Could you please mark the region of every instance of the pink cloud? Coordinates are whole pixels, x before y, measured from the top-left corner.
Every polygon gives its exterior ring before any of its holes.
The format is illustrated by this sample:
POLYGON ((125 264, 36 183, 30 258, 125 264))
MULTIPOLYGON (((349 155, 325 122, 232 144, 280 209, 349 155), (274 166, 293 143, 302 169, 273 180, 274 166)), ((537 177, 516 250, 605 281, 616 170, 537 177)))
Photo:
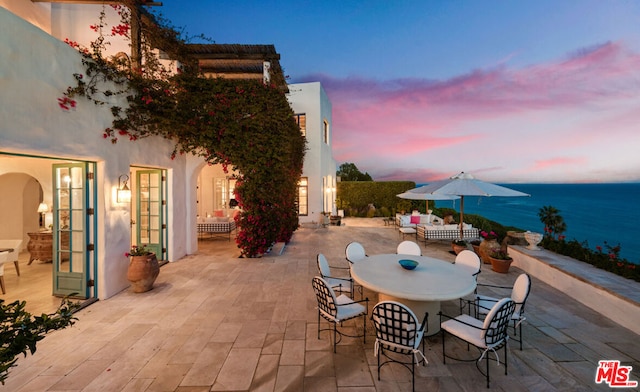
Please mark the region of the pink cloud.
POLYGON ((588 160, 582 157, 578 158, 557 157, 555 158, 544 160, 535 161, 532 170, 539 170, 557 167, 564 167, 568 165, 575 166, 582 165, 586 164, 588 160))
MULTIPOLYGON (((540 159, 541 152, 567 146, 585 146, 593 144, 605 125, 624 124, 625 128, 618 131, 627 134, 629 125, 640 122, 638 83, 640 76, 640 54, 632 52, 616 41, 581 49, 558 61, 511 70, 504 63, 491 69, 478 69, 448 80, 410 79, 377 80, 354 77, 339 79, 326 75, 311 75, 305 79, 321 81, 333 105, 334 156, 340 162, 354 162, 361 170, 369 172, 375 179, 384 178, 412 179, 419 175, 427 180, 441 170, 419 167, 427 156, 440 167, 451 155, 466 159, 465 167, 480 168, 487 164, 494 167, 509 167, 505 162, 488 162, 478 149, 490 146, 507 152, 517 133, 526 127, 538 135, 529 142, 527 151, 510 152, 522 161, 527 154, 529 163, 522 163, 522 169, 528 166, 539 170, 554 165, 575 165, 585 161, 578 159, 540 159), (613 114, 611 108, 628 107, 624 113, 613 114), (413 167, 407 160, 412 157, 421 158, 413 167), (594 113, 602 112, 600 120, 594 120, 594 113)), ((454 165, 445 176, 455 174, 460 167, 454 165)), ((519 139, 530 136, 518 133, 519 139)))

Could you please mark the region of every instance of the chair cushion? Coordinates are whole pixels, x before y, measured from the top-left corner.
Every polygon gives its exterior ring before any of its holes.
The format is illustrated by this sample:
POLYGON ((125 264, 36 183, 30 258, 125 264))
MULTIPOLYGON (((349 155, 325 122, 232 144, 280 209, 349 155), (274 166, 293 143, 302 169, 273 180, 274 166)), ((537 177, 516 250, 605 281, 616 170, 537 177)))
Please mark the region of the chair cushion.
POLYGON ((488 296, 481 295, 477 295, 476 298, 476 303, 478 306, 478 313, 484 315, 486 315, 491 309, 499 300, 500 299, 488 296))
MULTIPOLYGON (((491 309, 499 300, 498 298, 488 297, 490 296, 476 295, 476 303, 478 306, 478 314, 486 315, 491 309)), ((513 320, 520 320, 521 317, 520 312, 521 306, 516 305, 516 309, 513 314, 511 318, 513 320)))
POLYGON ((346 320, 366 313, 366 308, 362 305, 358 303, 353 302, 353 300, 346 295, 342 294, 336 298, 337 310, 336 321, 338 322, 346 320))
POLYGON ((350 281, 345 279, 338 279, 325 276, 324 277, 325 280, 334 291, 347 292, 351 292, 350 283, 350 281))
POLYGON ((441 323, 441 328, 453 335, 458 337, 478 347, 486 348, 484 337, 482 336, 482 332, 483 321, 467 315, 463 314, 453 319, 451 319, 441 323), (470 324, 471 325, 462 324, 464 323, 470 324))

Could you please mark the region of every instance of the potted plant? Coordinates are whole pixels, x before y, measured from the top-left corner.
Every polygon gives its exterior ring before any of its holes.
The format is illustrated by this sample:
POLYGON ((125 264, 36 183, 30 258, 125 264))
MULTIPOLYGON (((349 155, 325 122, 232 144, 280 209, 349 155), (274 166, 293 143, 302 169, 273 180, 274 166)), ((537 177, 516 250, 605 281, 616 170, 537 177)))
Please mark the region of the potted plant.
POLYGON ((472 240, 470 243, 472 246, 475 253, 479 256, 480 256, 480 251, 479 249, 481 242, 480 240, 472 240))
POLYGON ((491 264, 490 257, 490 253, 500 251, 501 245, 497 241, 497 234, 493 231, 488 232, 483 230, 479 234, 484 238, 479 247, 480 254, 479 255, 485 264, 491 264))
POLYGON ((498 250, 489 254, 491 264, 494 271, 500 273, 508 273, 509 268, 513 260, 506 251, 498 250))
POLYGON ((464 250, 468 249, 468 244, 465 240, 457 239, 453 240, 451 244, 452 248, 456 255, 463 251, 464 250))
POLYGON ((127 274, 127 278, 131 283, 133 291, 137 293, 141 293, 151 290, 156 279, 159 273, 159 266, 156 255, 148 249, 146 245, 138 246, 134 245, 129 252, 125 253, 125 257, 130 257, 130 262, 127 274))

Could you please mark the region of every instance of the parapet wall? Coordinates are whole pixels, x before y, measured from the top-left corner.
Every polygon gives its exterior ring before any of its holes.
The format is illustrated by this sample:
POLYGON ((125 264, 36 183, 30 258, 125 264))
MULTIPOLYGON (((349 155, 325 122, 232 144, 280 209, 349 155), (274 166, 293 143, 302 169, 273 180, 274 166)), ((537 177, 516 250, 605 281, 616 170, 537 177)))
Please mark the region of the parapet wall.
POLYGON ((640 283, 627 279, 597 268, 587 263, 582 262, 545 250, 530 250, 522 246, 509 246, 509 253, 513 259, 512 266, 519 268, 536 278, 546 283, 617 323, 640 335, 640 303, 635 299, 624 295, 625 292, 636 293, 640 290, 640 283))

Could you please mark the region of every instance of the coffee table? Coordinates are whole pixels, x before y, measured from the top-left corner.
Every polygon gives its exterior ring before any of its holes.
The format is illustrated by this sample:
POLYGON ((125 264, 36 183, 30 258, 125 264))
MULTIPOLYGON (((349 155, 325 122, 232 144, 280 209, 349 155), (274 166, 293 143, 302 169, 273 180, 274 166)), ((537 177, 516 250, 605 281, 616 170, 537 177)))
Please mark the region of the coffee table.
POLYGON ((351 266, 351 275, 356 282, 370 290, 378 292, 380 301, 391 300, 405 304, 415 313, 419 320, 423 320, 425 312, 429 313, 427 334, 432 335, 440 331, 440 324, 438 315, 441 301, 458 299, 472 293, 476 287, 475 279, 463 268, 457 268, 450 262, 426 256, 416 256, 393 254, 371 255, 365 260, 351 266), (406 270, 399 265, 399 259, 409 259, 418 261, 419 265, 413 270, 406 270))

